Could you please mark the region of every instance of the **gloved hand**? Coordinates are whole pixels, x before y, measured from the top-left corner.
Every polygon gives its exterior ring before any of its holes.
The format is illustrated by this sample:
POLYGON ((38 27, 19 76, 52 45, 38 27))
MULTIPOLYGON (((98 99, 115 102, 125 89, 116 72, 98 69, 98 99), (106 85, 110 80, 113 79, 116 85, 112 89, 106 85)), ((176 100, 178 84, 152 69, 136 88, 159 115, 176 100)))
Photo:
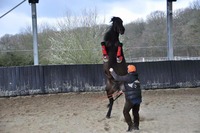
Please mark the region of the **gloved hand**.
POLYGON ((121 90, 120 89, 119 94, 123 94, 123 91, 121 90))
POLYGON ((113 68, 110 68, 109 71, 112 72, 113 72, 113 68))

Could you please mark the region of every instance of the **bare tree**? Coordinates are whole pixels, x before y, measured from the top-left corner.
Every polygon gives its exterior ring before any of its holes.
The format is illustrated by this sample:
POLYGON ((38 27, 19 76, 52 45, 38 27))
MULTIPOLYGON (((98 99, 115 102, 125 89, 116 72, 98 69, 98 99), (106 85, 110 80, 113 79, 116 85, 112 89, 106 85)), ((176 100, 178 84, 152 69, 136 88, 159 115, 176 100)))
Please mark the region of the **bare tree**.
POLYGON ((200 11, 200 1, 198 0, 191 3, 190 7, 186 8, 187 9, 177 10, 175 13, 174 30, 175 28, 174 35, 174 40, 175 52, 174 52, 176 56, 181 56, 196 57, 200 55, 200 42, 199 38, 200 34, 200 11))
POLYGON ((99 63, 101 60, 100 43, 103 31, 104 31, 104 26, 98 24, 98 18, 96 10, 84 10, 80 16, 74 15, 73 16, 68 12, 63 20, 59 21, 58 26, 59 24, 59 31, 55 32, 54 36, 50 38, 51 46, 50 57, 51 55, 50 61, 51 63, 60 64, 84 64, 99 63))

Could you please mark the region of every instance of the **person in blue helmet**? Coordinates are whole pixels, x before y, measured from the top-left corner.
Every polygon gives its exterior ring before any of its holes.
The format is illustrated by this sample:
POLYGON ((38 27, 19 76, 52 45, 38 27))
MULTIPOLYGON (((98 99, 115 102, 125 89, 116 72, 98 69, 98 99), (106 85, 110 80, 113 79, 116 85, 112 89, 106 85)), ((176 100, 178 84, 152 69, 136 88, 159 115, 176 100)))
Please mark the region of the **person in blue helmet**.
POLYGON ((117 75, 113 69, 114 68, 110 68, 109 70, 111 74, 116 81, 123 81, 124 83, 124 87, 125 87, 123 91, 125 95, 125 104, 123 109, 123 113, 125 120, 126 121, 128 125, 128 129, 127 131, 129 132, 133 130, 139 130, 139 118, 140 120, 139 113, 140 105, 142 101, 142 96, 140 86, 140 82, 138 77, 138 73, 136 71, 136 67, 133 65, 128 65, 128 74, 121 76, 117 75), (133 122, 129 113, 132 108, 133 120, 133 122))

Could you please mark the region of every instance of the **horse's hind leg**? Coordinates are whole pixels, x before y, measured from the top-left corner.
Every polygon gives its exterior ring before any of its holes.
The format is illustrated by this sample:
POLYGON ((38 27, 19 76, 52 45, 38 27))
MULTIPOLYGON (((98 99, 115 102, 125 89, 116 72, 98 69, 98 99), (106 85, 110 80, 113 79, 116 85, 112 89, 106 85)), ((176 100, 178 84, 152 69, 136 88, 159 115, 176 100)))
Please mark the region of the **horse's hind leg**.
POLYGON ((110 97, 109 100, 108 109, 109 107, 106 117, 109 118, 110 118, 113 105, 114 101, 113 97, 110 97))
POLYGON ((110 118, 111 114, 114 101, 113 97, 114 89, 113 91, 112 86, 113 86, 111 81, 112 80, 108 79, 106 85, 106 89, 105 87, 107 94, 107 98, 109 99, 108 110, 106 117, 109 118, 110 118))

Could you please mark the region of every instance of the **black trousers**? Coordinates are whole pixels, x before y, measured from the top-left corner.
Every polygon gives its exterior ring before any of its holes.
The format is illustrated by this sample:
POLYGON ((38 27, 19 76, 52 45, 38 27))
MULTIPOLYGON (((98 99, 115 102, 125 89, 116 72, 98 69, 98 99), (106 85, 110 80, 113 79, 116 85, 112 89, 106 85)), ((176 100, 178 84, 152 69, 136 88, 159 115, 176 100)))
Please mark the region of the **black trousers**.
POLYGON ((125 105, 124 106, 123 113, 125 120, 129 126, 132 126, 133 124, 134 121, 134 126, 139 127, 139 114, 140 104, 135 104, 133 105, 130 101, 126 99, 125 105), (132 108, 133 120, 133 122, 129 113, 132 108))

